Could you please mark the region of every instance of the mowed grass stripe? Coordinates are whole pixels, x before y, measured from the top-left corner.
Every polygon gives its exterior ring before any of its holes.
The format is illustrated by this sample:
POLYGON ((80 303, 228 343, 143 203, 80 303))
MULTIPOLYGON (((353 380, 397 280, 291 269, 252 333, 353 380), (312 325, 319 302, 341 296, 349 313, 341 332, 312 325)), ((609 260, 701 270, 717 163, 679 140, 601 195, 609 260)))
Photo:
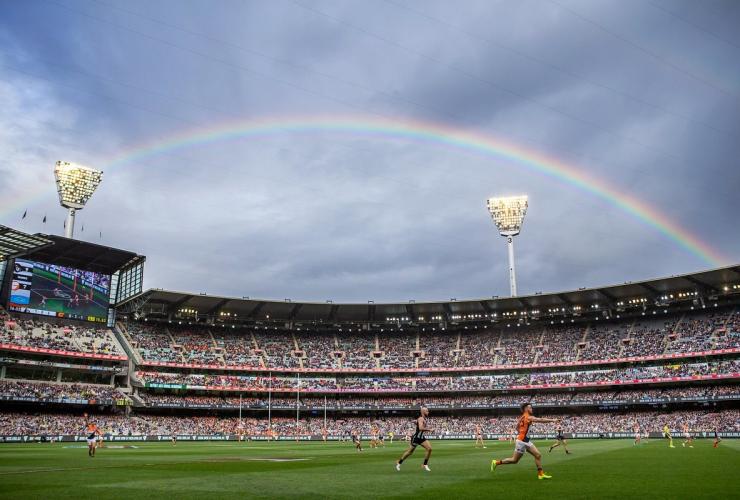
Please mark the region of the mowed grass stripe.
POLYGON ((357 453, 350 443, 179 443, 175 448, 168 443, 141 443, 137 449, 102 449, 94 460, 87 457, 86 450, 46 444, 0 445, 0 495, 4 498, 99 498, 103 495, 114 498, 148 498, 163 494, 175 498, 419 498, 489 498, 502 495, 514 499, 542 495, 546 498, 729 498, 740 492, 740 441, 725 440, 718 449, 713 449, 710 440, 697 441, 694 449, 682 448, 668 449, 666 441, 655 441, 634 448, 629 440, 571 441, 572 455, 566 456, 561 448, 547 454, 548 442, 537 442, 544 456, 545 469, 555 477, 549 481, 537 481, 533 458, 526 455, 519 464, 503 467, 491 474, 489 468, 491 458, 502 458, 511 454, 510 443, 490 442, 486 450, 473 448, 472 442, 433 442, 434 451, 430 462, 431 474, 421 471, 423 450, 419 450, 405 462, 400 473, 395 471, 394 462, 406 446, 401 443, 357 453), (251 460, 267 458, 311 458, 300 462, 268 462, 251 460))

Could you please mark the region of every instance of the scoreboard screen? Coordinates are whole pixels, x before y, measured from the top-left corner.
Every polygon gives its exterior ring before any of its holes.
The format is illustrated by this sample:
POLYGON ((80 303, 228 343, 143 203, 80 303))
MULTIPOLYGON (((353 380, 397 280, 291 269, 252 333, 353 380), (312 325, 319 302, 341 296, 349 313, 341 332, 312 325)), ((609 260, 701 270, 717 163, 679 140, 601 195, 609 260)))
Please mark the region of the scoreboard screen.
POLYGON ((102 323, 107 323, 110 292, 110 276, 103 274, 67 267, 21 259, 16 259, 11 270, 11 283, 8 309, 12 311, 102 323))

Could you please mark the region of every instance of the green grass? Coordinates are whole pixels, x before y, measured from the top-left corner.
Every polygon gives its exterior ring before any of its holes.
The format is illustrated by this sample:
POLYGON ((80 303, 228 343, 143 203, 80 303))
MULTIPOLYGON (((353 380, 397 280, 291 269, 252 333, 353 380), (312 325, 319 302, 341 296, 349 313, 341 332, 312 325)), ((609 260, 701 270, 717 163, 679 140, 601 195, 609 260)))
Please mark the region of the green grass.
POLYGON ((395 498, 569 498, 648 498, 652 499, 701 498, 738 498, 740 490, 740 440, 724 440, 718 449, 713 449, 710 440, 697 440, 694 449, 682 448, 678 439, 676 449, 669 449, 666 442, 654 440, 635 448, 629 440, 571 441, 572 455, 567 456, 559 449, 548 455, 546 442, 537 443, 544 454, 545 470, 554 475, 551 481, 537 481, 533 459, 527 454, 519 464, 502 467, 492 474, 489 469, 491 457, 509 457, 512 447, 509 443, 488 443, 488 449, 474 449, 471 441, 432 442, 434 450, 430 463, 431 473, 423 472, 420 467, 423 457, 421 448, 406 461, 400 473, 395 471, 394 462, 406 446, 400 443, 357 453, 349 443, 180 443, 175 447, 168 443, 135 444, 136 449, 101 449, 92 460, 80 444, 0 444, 0 498, 146 498, 152 500, 195 498, 395 498), (304 461, 269 462, 271 458, 304 458, 304 461))

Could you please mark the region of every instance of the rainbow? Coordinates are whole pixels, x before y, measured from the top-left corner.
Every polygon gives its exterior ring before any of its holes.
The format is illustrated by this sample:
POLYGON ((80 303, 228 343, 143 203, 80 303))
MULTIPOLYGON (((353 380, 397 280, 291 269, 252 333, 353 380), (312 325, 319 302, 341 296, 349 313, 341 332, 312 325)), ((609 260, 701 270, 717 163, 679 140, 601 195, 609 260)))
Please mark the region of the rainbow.
POLYGON ((651 205, 618 188, 588 174, 583 170, 553 158, 547 157, 536 151, 481 133, 453 128, 439 124, 410 120, 388 119, 363 116, 289 117, 281 116, 225 123, 211 128, 188 130, 163 140, 157 140, 134 147, 103 164, 101 168, 105 171, 136 163, 141 160, 169 153, 177 150, 224 141, 288 133, 330 133, 386 139, 393 138, 454 148, 510 162, 534 172, 545 175, 602 199, 660 233, 710 266, 719 267, 729 262, 725 256, 651 205))

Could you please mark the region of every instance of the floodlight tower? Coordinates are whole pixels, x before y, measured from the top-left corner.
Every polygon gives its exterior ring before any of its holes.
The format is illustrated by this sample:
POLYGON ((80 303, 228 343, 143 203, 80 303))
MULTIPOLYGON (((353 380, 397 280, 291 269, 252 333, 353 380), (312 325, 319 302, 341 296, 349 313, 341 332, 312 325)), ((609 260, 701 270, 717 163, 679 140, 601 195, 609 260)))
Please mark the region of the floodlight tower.
POLYGON ((87 167, 67 162, 57 161, 55 167, 54 171, 60 202, 63 207, 68 209, 68 214, 66 223, 65 236, 72 239, 74 232, 74 223, 76 211, 82 209, 100 184, 103 172, 87 167))
POLYGON ((500 235, 507 238, 511 296, 516 296, 517 292, 515 271, 513 241, 513 237, 519 234, 528 206, 528 198, 525 194, 521 196, 488 198, 487 203, 487 208, 494 222, 500 233, 500 235))

